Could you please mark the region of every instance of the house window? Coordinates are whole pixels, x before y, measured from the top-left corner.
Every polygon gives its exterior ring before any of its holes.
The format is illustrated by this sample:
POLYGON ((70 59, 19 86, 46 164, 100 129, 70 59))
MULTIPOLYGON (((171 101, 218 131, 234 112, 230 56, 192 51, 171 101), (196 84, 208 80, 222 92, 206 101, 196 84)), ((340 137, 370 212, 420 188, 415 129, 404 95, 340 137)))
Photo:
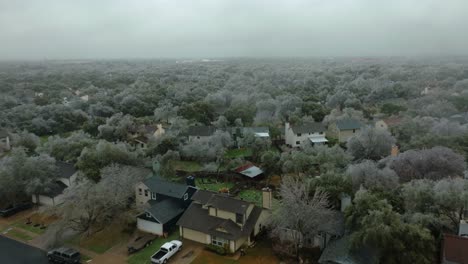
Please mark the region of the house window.
POLYGON ((139 195, 142 195, 142 189, 140 187, 138 190, 139 195))
POLYGON ((299 138, 302 134, 301 133, 297 133, 297 135, 299 138))
POLYGON ((223 247, 229 243, 229 241, 225 239, 219 237, 213 236, 212 237, 212 244, 218 246, 223 247))
POLYGON ((197 139, 200 139, 200 136, 197 136, 197 139))
POLYGON ((156 193, 155 192, 151 192, 151 198, 152 200, 156 200, 156 193))
POLYGON ((183 197, 185 201, 186 200, 188 199, 188 193, 185 193, 183 197))
POLYGON ((145 190, 144 193, 145 196, 148 197, 148 190, 145 190))
POLYGON ((324 132, 319 132, 320 135, 324 134, 322 133, 324 132))
POLYGON ((296 141, 296 145, 299 145, 300 143, 300 141, 296 141))
POLYGON ((243 214, 240 214, 236 213, 236 223, 243 224, 243 214))
POLYGON ((356 129, 353 129, 353 133, 357 132, 356 131, 356 129))

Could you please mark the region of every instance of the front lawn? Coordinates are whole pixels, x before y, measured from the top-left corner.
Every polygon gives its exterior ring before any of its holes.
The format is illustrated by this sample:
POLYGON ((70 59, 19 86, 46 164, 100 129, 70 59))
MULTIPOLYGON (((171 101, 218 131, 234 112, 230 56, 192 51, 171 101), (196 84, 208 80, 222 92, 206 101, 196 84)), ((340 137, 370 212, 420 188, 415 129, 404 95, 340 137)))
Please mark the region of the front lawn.
POLYGON ((47 229, 41 229, 39 226, 35 227, 32 224, 28 225, 22 222, 19 222, 14 225, 14 226, 18 228, 26 230, 30 232, 35 233, 39 235, 43 234, 46 230, 47 229))
POLYGON ((201 252, 198 256, 191 264, 275 264, 280 263, 278 258, 274 255, 272 251, 271 244, 267 241, 261 241, 253 248, 246 248, 246 256, 241 256, 237 261, 231 257, 227 256, 221 256, 209 251, 205 250, 201 252))
POLYGON ((173 232, 169 237, 165 239, 160 237, 153 241, 153 243, 147 247, 129 257, 128 262, 130 264, 143 264, 150 263, 150 258, 164 243, 169 241, 178 239, 179 237, 179 233, 177 232, 173 232))
POLYGON ((129 235, 122 232, 120 228, 116 225, 113 225, 103 230, 93 234, 89 237, 87 237, 83 234, 73 239, 71 243, 77 246, 82 247, 91 251, 101 254, 105 252, 116 245, 124 241, 128 241, 129 235))
POLYGON ((28 241, 33 239, 33 237, 28 234, 25 233, 20 230, 14 228, 10 230, 5 234, 7 235, 20 240, 24 241, 28 241))
POLYGON ((239 149, 231 149, 226 151, 225 156, 227 158, 239 158, 248 157, 252 156, 252 150, 250 149, 245 148, 241 148, 239 149))

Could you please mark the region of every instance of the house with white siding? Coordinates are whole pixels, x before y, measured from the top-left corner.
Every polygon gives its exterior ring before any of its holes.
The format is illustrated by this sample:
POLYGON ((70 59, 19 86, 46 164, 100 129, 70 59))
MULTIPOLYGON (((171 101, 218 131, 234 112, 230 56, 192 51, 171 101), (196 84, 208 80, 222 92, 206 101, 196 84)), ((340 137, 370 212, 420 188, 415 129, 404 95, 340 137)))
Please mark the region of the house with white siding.
POLYGON ((32 202, 36 204, 50 206, 54 206, 62 203, 64 196, 63 194, 65 189, 75 184, 77 178, 78 172, 75 168, 73 164, 68 163, 60 161, 56 161, 56 166, 58 170, 59 176, 55 182, 47 192, 42 193, 38 195, 32 195, 32 202))
POLYGON ((303 147, 310 144, 314 145, 318 145, 327 143, 328 141, 325 136, 326 128, 323 124, 318 122, 310 123, 300 125, 292 125, 289 123, 285 123, 285 144, 293 148, 298 147, 303 147))

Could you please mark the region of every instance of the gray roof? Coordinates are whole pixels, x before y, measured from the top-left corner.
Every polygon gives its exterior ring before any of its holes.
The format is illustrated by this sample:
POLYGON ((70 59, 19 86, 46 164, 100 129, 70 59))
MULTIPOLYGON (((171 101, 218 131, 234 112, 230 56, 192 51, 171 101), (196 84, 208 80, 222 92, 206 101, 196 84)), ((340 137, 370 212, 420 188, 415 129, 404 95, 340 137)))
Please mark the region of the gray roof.
POLYGON ((253 229, 261 213, 262 209, 255 206, 245 224, 243 228, 242 228, 231 220, 216 217, 209 215, 208 209, 203 209, 201 204, 196 203, 192 203, 179 220, 177 225, 204 233, 220 237, 231 240, 236 240, 243 236, 248 236, 253 229), (222 229, 223 231, 217 230, 222 229))
POLYGON ((63 192, 68 186, 64 184, 64 183, 60 181, 56 181, 56 182, 52 184, 51 188, 47 191, 41 194, 48 197, 53 198, 63 193, 63 192))
POLYGON ((205 205, 210 206, 225 211, 242 214, 245 214, 250 204, 250 203, 245 201, 230 197, 226 195, 210 191, 204 190, 199 190, 192 196, 192 200, 197 201, 205 205))
POLYGON ((298 134, 299 133, 303 134, 308 133, 321 132, 325 132, 326 130, 325 126, 322 123, 316 122, 312 123, 309 123, 301 125, 291 126, 292 129, 294 133, 298 134))
POLYGON ((186 134, 189 136, 209 136, 213 135, 216 131, 216 128, 212 126, 192 126, 188 128, 186 134))
POLYGON ((330 242, 323 252, 318 262, 321 264, 328 264, 332 263, 337 264, 370 264, 379 263, 378 258, 374 251, 367 247, 355 249, 357 250, 353 250, 351 246, 351 240, 349 236, 344 237, 330 242))
POLYGON ((345 130, 360 129, 362 126, 361 122, 355 119, 342 119, 344 120, 340 120, 336 121, 336 123, 337 127, 341 130, 345 130))
POLYGON ((244 127, 243 130, 244 133, 269 133, 269 128, 267 127, 244 127))
POLYGON ((61 178, 69 178, 76 173, 77 170, 75 168, 73 164, 60 161, 56 161, 56 165, 58 168, 59 174, 61 178))
POLYGON ((27 264, 31 263, 38 264, 47 264, 49 263, 45 252, 42 250, 31 246, 0 235, 0 263, 6 263, 27 264))
POLYGON ((188 185, 175 183, 164 180, 162 178, 155 176, 149 178, 142 182, 151 190, 149 191, 153 192, 167 196, 177 198, 181 198, 185 193, 189 187, 188 185))
POLYGON ((164 224, 172 220, 184 212, 185 208, 183 204, 179 201, 175 199, 168 198, 161 201, 157 201, 151 200, 149 203, 151 207, 145 211, 150 213, 159 223, 164 224))
POLYGON ((192 197, 191 199, 194 201, 196 201, 202 204, 206 204, 211 197, 214 193, 215 192, 204 190, 198 190, 192 197))

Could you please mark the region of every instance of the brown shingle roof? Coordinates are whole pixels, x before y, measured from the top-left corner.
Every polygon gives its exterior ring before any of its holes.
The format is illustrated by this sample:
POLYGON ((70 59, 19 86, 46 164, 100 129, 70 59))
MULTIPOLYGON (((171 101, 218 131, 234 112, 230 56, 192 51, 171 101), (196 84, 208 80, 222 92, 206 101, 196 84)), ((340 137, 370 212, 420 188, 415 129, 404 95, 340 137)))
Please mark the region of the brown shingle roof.
POLYGON ((229 219, 224 219, 209 215, 208 209, 203 209, 201 204, 196 203, 192 203, 182 216, 177 223, 177 225, 190 229, 231 240, 236 240, 241 237, 249 235, 257 222, 262 210, 261 208, 255 206, 248 218, 245 224, 242 228, 231 220, 229 219), (221 228, 224 231, 220 231, 221 228))

